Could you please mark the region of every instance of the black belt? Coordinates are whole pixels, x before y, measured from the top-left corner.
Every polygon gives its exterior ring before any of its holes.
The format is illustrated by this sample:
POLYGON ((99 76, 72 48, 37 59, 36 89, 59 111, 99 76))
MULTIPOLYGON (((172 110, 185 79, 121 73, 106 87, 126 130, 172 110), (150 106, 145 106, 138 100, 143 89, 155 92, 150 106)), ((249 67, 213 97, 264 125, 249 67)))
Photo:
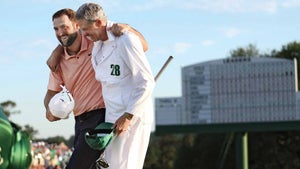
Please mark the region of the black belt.
POLYGON ((78 121, 82 122, 86 120, 90 117, 95 113, 98 113, 105 110, 104 108, 102 109, 98 109, 87 112, 82 113, 81 115, 75 116, 75 120, 78 121))

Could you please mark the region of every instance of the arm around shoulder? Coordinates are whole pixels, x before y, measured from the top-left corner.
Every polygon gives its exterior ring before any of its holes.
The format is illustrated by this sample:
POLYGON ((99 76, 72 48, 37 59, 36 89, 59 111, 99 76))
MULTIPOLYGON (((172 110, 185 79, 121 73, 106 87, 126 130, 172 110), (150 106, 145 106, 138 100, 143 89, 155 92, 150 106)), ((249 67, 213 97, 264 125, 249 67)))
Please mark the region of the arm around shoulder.
POLYGON ((148 49, 148 44, 146 40, 142 34, 138 31, 132 27, 131 28, 130 25, 128 30, 132 32, 138 36, 140 41, 141 41, 143 48, 143 49, 145 53, 148 49))
POLYGON ((110 29, 115 36, 121 36, 125 31, 129 31, 133 33, 138 36, 141 43, 143 47, 144 52, 146 52, 148 49, 148 44, 146 40, 142 34, 138 31, 129 25, 128 24, 118 23, 114 23, 112 27, 110 29))
POLYGON ((47 64, 51 71, 56 72, 58 68, 59 63, 61 58, 61 56, 64 52, 64 48, 60 45, 58 45, 52 52, 46 63, 47 63, 47 64))

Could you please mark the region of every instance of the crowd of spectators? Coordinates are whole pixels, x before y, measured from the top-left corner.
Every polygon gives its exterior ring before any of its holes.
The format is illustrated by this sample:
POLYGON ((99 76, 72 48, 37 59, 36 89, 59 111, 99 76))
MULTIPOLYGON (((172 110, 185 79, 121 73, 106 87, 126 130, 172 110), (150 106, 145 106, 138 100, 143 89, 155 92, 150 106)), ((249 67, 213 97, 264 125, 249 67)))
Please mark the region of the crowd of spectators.
POLYGON ((32 142, 31 145, 32 162, 30 168, 31 169, 64 169, 72 153, 72 149, 71 149, 63 143, 59 144, 49 144, 45 142, 41 141, 42 142, 32 142))

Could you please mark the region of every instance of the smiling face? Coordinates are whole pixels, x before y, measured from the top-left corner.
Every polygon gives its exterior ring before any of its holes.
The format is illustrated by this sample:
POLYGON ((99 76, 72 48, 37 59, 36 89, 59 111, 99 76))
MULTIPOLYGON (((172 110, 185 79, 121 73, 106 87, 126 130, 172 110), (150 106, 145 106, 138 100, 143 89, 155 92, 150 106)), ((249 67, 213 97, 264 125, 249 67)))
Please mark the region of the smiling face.
POLYGON ((80 19, 79 21, 78 19, 78 24, 84 36, 86 36, 89 40, 94 41, 94 42, 99 40, 104 41, 108 39, 106 31, 106 27, 105 23, 100 20, 91 21, 83 20, 85 19, 80 19))
POLYGON ((57 39, 60 41, 61 45, 67 47, 73 44, 73 43, 77 37, 78 33, 77 35, 79 29, 77 23, 72 22, 67 15, 60 15, 62 16, 53 19, 53 28, 54 28, 57 39))

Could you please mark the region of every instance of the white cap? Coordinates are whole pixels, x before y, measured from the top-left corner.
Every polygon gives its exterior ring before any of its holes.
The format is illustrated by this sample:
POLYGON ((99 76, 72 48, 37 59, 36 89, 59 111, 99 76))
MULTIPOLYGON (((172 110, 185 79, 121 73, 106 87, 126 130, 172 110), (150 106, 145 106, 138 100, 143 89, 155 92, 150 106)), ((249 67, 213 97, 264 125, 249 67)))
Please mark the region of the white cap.
POLYGON ((50 112, 51 112, 53 116, 63 119, 67 119, 68 118, 70 113, 73 111, 75 104, 74 100, 71 94, 66 88, 65 86, 60 86, 62 87, 62 91, 53 96, 50 101, 48 107, 49 105, 50 112))

